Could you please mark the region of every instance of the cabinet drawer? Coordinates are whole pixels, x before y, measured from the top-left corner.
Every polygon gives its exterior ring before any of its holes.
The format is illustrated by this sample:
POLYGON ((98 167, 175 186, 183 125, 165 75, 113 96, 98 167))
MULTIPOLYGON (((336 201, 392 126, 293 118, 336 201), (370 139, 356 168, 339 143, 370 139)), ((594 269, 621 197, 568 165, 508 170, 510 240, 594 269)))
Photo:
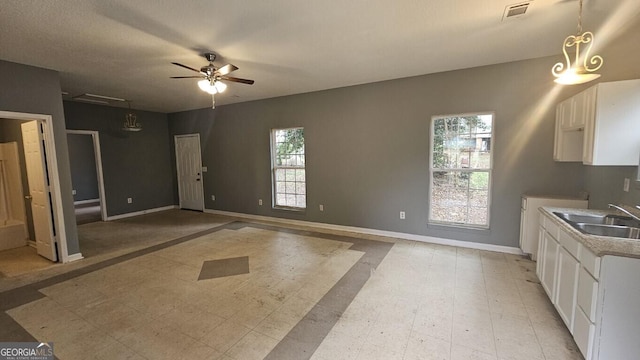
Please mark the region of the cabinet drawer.
POLYGON ((561 230, 560 229, 558 240, 561 245, 573 256, 578 260, 581 260, 580 251, 582 246, 577 240, 572 237, 567 233, 561 230))
POLYGON ((583 355, 586 360, 591 359, 591 352, 595 331, 595 325, 589 321, 584 313, 578 308, 575 316, 574 331, 573 335, 576 343, 579 349, 583 355))
POLYGON ((596 256, 587 249, 583 247, 581 254, 581 263, 586 269, 596 280, 599 279, 600 266, 601 262, 601 258, 596 256))
POLYGON ((596 304, 598 292, 598 282, 588 273, 584 267, 580 267, 577 302, 591 322, 595 322, 596 310, 596 304))

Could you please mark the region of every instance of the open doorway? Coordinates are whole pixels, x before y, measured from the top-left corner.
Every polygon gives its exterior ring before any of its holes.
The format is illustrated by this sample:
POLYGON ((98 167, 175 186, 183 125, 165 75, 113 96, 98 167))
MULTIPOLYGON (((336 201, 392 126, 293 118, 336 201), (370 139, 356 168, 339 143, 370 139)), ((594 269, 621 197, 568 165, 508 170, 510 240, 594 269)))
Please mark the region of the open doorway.
POLYGON ((99 134, 97 131, 74 130, 67 130, 67 140, 69 151, 69 156, 72 181, 76 222, 79 225, 99 221, 106 221, 107 216, 100 147, 99 134))
MULTIPOLYGON (((83 256, 75 253, 72 260, 68 255, 59 181, 56 153, 50 115, 20 113, 0 111, 0 143, 16 143, 11 148, 19 150, 18 161, 19 180, 6 181, 5 185, 13 182, 12 189, 5 188, 5 194, 14 194, 14 190, 22 193, 22 206, 15 200, 10 204, 11 208, 18 207, 17 213, 6 205, 7 215, 3 223, 15 223, 13 217, 20 217, 21 209, 24 209, 24 220, 20 226, 24 235, 18 235, 21 244, 2 249, 0 264, 13 270, 28 272, 35 270, 39 267, 45 267, 57 261, 67 262, 83 256), (15 259, 25 259, 34 261, 22 261, 16 265, 15 259), (39 233, 48 234, 43 238, 38 238, 39 233), (8 258, 15 262, 6 261, 8 258), (29 183, 33 176, 34 180, 29 183)), ((16 235, 11 235, 15 239, 16 235)))

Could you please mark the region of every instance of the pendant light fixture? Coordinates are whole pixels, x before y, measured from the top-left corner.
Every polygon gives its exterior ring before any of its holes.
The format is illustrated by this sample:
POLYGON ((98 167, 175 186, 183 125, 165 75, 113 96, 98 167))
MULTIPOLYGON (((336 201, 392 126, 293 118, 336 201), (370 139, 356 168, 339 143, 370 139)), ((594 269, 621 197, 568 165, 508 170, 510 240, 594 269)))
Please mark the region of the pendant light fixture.
POLYGON ((580 84, 594 80, 600 77, 600 74, 595 73, 603 64, 603 58, 598 55, 591 56, 590 52, 592 48, 594 40, 594 36, 592 32, 587 31, 582 33, 582 18, 583 0, 579 0, 579 9, 577 35, 571 35, 566 38, 563 43, 563 53, 565 58, 565 62, 559 62, 554 65, 552 69, 552 73, 556 78, 554 81, 559 84, 567 85, 580 84), (575 47, 575 56, 572 64, 568 49, 575 47), (581 54, 581 45, 584 45, 584 47, 581 54))
POLYGON ((135 113, 132 112, 131 108, 130 101, 127 101, 128 105, 128 111, 126 115, 125 116, 125 120, 122 129, 123 131, 134 132, 140 131, 143 129, 142 128, 141 124, 137 122, 137 118, 135 114, 135 113))

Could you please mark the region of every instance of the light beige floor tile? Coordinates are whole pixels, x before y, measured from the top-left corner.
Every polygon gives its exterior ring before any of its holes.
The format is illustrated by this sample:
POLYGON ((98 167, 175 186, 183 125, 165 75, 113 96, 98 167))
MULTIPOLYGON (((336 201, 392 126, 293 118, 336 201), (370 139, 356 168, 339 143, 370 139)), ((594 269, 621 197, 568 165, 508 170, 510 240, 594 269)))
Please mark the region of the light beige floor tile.
POLYGON ((450 342, 416 333, 413 333, 410 338, 404 355, 403 359, 408 360, 450 360, 451 345, 450 342))
POLYGON ((322 342, 312 356, 310 360, 334 360, 338 359, 345 360, 352 360, 357 358, 366 337, 366 333, 352 333, 354 332, 343 333, 342 331, 332 330, 322 342))
POLYGON ((445 341, 450 342, 452 337, 453 321, 453 314, 450 312, 444 312, 440 313, 436 312, 424 312, 426 313, 419 312, 413 324, 413 332, 445 341))
POLYGON ((545 358, 539 345, 536 338, 524 338, 521 337, 517 338, 496 338, 496 346, 498 358, 506 360, 541 360, 545 358))
POLYGON ((161 320, 155 320, 147 324, 140 325, 134 329, 128 334, 119 339, 121 343, 147 358, 177 358, 187 345, 195 343, 195 340, 181 333, 169 326, 161 320))
POLYGON ((462 345, 478 351, 494 355, 496 354, 496 350, 491 321, 481 320, 477 317, 462 317, 454 319, 452 333, 452 345, 462 345))
POLYGON ((467 347, 463 345, 453 344, 451 350, 451 360, 497 360, 497 356, 494 354, 485 353, 478 350, 467 347))
POLYGON ((278 340, 269 337, 254 331, 248 333, 226 352, 226 354, 235 359, 250 360, 261 360, 277 345, 278 340))
MULTIPOLYGON (((142 360, 147 359, 141 355, 133 351, 133 350, 118 342, 113 342, 92 354, 93 355, 88 357, 85 359, 107 360, 111 360, 115 359, 122 360, 142 360)), ((54 348, 55 350, 55 343, 54 348)))
POLYGON ((230 320, 227 320, 221 324, 210 332, 202 337, 201 342, 221 352, 225 352, 233 346, 251 330, 251 329, 243 325, 234 322, 230 320))
POLYGON ((186 304, 177 308, 162 316, 161 318, 164 323, 181 332, 186 335, 195 339, 200 339, 221 324, 225 319, 198 307, 197 307, 186 304))

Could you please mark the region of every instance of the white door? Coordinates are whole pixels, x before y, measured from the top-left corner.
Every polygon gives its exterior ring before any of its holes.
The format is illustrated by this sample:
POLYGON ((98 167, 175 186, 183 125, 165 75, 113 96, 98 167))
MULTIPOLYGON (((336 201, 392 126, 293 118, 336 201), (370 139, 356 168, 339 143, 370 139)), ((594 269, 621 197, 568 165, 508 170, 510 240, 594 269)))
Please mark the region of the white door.
POLYGON ((53 230, 51 206, 48 180, 45 170, 45 162, 42 131, 38 121, 32 121, 21 124, 26 166, 34 228, 38 254, 53 261, 57 261, 57 255, 53 230))
POLYGON ((176 160, 180 208, 200 211, 204 211, 204 197, 202 181, 202 166, 201 159, 200 138, 198 133, 191 135, 183 135, 175 136, 176 160))

